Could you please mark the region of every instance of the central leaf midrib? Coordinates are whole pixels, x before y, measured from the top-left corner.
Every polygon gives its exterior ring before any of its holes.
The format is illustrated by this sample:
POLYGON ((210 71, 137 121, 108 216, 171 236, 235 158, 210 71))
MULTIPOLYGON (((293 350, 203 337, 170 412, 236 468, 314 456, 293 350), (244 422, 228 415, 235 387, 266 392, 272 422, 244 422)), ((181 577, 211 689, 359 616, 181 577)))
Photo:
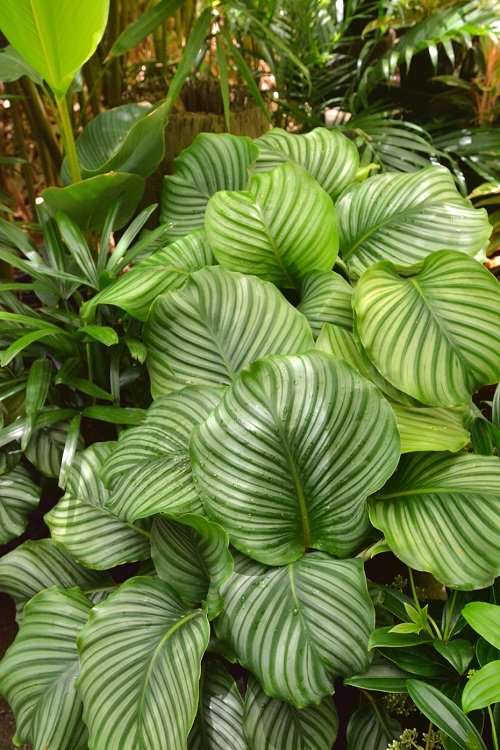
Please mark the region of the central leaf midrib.
POLYGON ((295 281, 289 273, 287 268, 284 263, 283 259, 269 227, 263 215, 260 205, 256 201, 254 204, 258 211, 259 217, 267 234, 271 249, 272 249, 278 266, 281 271, 290 283, 295 287, 295 281))
POLYGON ((303 542, 305 550, 310 549, 310 529, 306 499, 295 464, 293 457, 286 442, 285 436, 280 431, 283 449, 291 474, 298 502, 303 532, 303 542))
MULTIPOLYGON (((376 499, 384 500, 416 495, 435 494, 448 494, 459 493, 464 494, 478 492, 470 488, 465 489, 458 487, 431 487, 420 488, 389 493, 379 494, 376 499)), ((495 492, 489 492, 481 488, 479 491, 481 495, 490 495, 495 496, 495 492)))

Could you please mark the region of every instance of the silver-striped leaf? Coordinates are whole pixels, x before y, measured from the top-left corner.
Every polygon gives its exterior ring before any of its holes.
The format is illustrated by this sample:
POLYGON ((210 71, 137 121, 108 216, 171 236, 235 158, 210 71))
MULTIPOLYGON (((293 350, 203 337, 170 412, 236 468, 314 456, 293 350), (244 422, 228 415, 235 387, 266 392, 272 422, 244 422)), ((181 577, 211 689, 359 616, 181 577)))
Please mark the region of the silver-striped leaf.
POLYGON ((21 464, 9 471, 0 475, 0 545, 5 544, 12 539, 22 534, 26 529, 29 514, 38 506, 41 490, 31 478, 27 470, 21 464))
POLYGON ((205 219, 205 227, 209 243, 218 262, 229 270, 255 275, 280 287, 291 288, 299 286, 299 278, 308 271, 318 269, 330 271, 337 257, 338 241, 335 210, 331 198, 306 170, 292 163, 286 163, 268 172, 256 174, 251 178, 247 190, 217 192, 208 203, 205 219))
POLYGON ((204 386, 188 387, 156 400, 149 409, 144 425, 122 432, 116 448, 105 461, 101 474, 111 493, 106 503, 111 512, 130 523, 157 513, 166 513, 173 515, 204 512, 193 481, 188 447, 191 433, 195 425, 204 420, 220 400, 222 389, 204 386))
POLYGON ((103 570, 125 563, 148 559, 150 554, 149 532, 140 522, 135 525, 127 523, 111 513, 107 506, 109 495, 99 475, 103 463, 112 452, 117 443, 95 443, 84 451, 76 454, 69 474, 65 494, 49 513, 45 515, 45 521, 51 532, 52 538, 64 544, 75 560, 88 567, 103 570))
MULTIPOLYGON (((69 426, 69 422, 59 422, 59 423, 38 429, 32 436, 24 451, 26 457, 40 473, 47 477, 56 478, 59 476, 60 468, 69 426)), ((79 440, 80 446, 83 441, 79 440)))
POLYGON ((233 573, 233 561, 228 549, 228 537, 223 528, 200 515, 186 514, 173 519, 163 518, 156 516, 153 521, 151 540, 151 556, 159 577, 171 586, 187 606, 194 607, 202 605, 211 619, 219 614, 224 604, 219 590, 233 573))
POLYGON ((194 273, 182 290, 159 297, 153 305, 144 330, 144 341, 148 350, 148 364, 153 398, 188 384, 226 385, 232 382, 240 370, 255 360, 272 353, 283 354, 305 351, 313 347, 312 333, 306 319, 288 303, 276 287, 269 283, 215 266, 194 273))
POLYGON ((350 716, 347 728, 347 750, 386 750, 393 740, 398 740, 402 731, 401 725, 399 721, 386 713, 380 704, 375 711, 371 704, 360 707, 350 716))
POLYGON ((305 315, 312 329, 315 336, 319 336, 325 323, 336 325, 351 331, 353 327, 352 297, 353 289, 339 274, 329 271, 311 271, 303 276, 301 280, 301 300, 297 309, 305 315))
POLYGON ((252 558, 268 564, 282 565, 298 559, 310 548, 321 549, 340 557, 348 556, 358 549, 368 529, 366 498, 383 485, 396 468, 399 457, 399 437, 393 412, 374 386, 363 379, 341 360, 315 351, 300 355, 266 357, 243 371, 215 409, 192 433, 191 452, 198 490, 208 515, 226 529, 233 545, 252 558))
POLYGON ((383 489, 370 501, 370 518, 374 526, 382 530, 393 553, 412 568, 432 573, 435 578, 447 586, 462 589, 477 589, 487 587, 500 572, 500 495, 498 491, 500 476, 500 461, 498 457, 467 454, 431 453, 416 453, 403 457, 399 469, 383 489))
POLYGON ((346 262, 352 275, 359 276, 372 264, 381 260, 388 260, 400 266, 409 266, 422 262, 431 252, 451 248, 471 256, 479 252, 492 232, 485 209, 475 209, 470 202, 460 195, 450 172, 443 167, 432 166, 404 174, 388 173, 370 178, 349 188, 336 204, 341 256, 346 262))
POLYGON ((256 171, 267 171, 286 161, 295 162, 307 170, 330 196, 335 200, 347 186, 354 182, 359 165, 359 155, 355 144, 338 130, 323 128, 316 128, 309 133, 296 135, 279 128, 274 128, 254 141, 261 151, 256 163, 256 171))
POLYGON ((89 729, 89 750, 150 750, 155 747, 171 750, 185 750, 187 738, 196 714, 201 659, 209 641, 209 625, 205 614, 200 610, 188 610, 164 581, 147 577, 137 577, 127 581, 103 603, 92 610, 88 623, 81 632, 78 641, 81 664, 77 687, 84 704, 84 720, 89 729))
POLYGON ((251 750, 322 750, 331 750, 337 734, 338 718, 334 702, 330 697, 325 698, 320 704, 301 709, 298 709, 286 702, 267 696, 255 678, 249 677, 245 698, 244 728, 251 750))
POLYGON ((174 174, 165 176, 161 198, 161 223, 173 222, 173 225, 167 236, 172 240, 177 239, 198 228, 203 227, 205 211, 209 198, 219 190, 244 190, 247 185, 250 171, 259 153, 259 149, 249 137, 226 134, 199 133, 189 148, 184 149, 175 162, 174 174))
POLYGON ((257 677, 267 695, 290 703, 298 708, 320 703, 323 698, 333 693, 333 680, 340 675, 350 675, 366 669, 369 659, 367 647, 369 635, 374 626, 374 610, 367 588, 361 559, 337 560, 322 552, 312 552, 285 567, 268 567, 241 555, 235 556, 235 573, 223 588, 224 610, 214 623, 218 637, 234 651, 239 662, 257 677))
POLYGON ((353 298, 358 333, 366 353, 384 377, 399 389, 425 404, 440 406, 453 406, 469 402, 472 393, 482 385, 497 382, 500 378, 500 286, 492 274, 477 261, 455 251, 440 251, 425 259, 421 272, 412 276, 401 276, 390 262, 381 262, 372 266, 360 279, 353 298))
POLYGON ((66 590, 54 586, 38 593, 25 607, 24 618, 15 640, 0 663, 0 690, 12 707, 16 721, 15 745, 30 743, 34 750, 45 750, 51 746, 60 750, 84 750, 87 746, 87 730, 81 719, 82 703, 73 685, 79 668, 76 640, 78 632, 86 624, 92 603, 77 588, 66 590))

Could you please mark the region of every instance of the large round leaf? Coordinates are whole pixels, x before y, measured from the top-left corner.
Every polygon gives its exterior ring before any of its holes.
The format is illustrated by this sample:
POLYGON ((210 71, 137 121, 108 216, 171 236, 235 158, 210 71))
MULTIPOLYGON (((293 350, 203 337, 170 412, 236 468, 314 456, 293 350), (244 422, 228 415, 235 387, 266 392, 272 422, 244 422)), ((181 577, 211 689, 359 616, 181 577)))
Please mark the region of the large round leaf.
POLYGON ((27 525, 28 514, 38 505, 41 490, 32 480, 26 469, 22 466, 18 466, 0 476, 0 545, 5 544, 11 539, 23 533, 27 525))
POLYGON ((423 261, 425 257, 434 251, 451 248, 472 255, 479 251, 488 239, 491 230, 485 209, 476 209, 458 193, 452 176, 445 168, 432 166, 406 174, 386 174, 370 178, 359 184, 352 186, 336 204, 341 254, 353 275, 359 275, 372 264, 380 260, 389 260, 400 266, 408 266, 423 261))
POLYGON ((352 297, 353 289, 340 275, 330 271, 312 271, 304 275, 301 281, 301 299, 298 309, 306 316, 315 335, 319 335, 325 323, 336 325, 351 331, 353 327, 352 297))
POLYGON ((292 163, 286 163, 269 172, 254 175, 246 191, 221 191, 212 196, 206 210, 205 227, 210 245, 219 263, 229 269, 255 275, 286 288, 297 287, 299 277, 308 271, 316 269, 331 270, 337 256, 338 245, 335 212, 331 198, 305 170, 292 163))
POLYGON ((81 665, 77 686, 84 702, 84 718, 89 730, 89 747, 111 750, 136 750, 162 747, 171 750, 185 750, 187 737, 195 716, 198 699, 198 685, 201 659, 209 641, 209 624, 202 610, 188 610, 163 581, 147 577, 138 577, 127 581, 103 603, 92 610, 89 621, 78 637, 81 665))
POLYGON ((24 617, 19 633, 0 664, 0 690, 11 705, 16 719, 16 734, 13 741, 17 746, 28 741, 35 750, 44 750, 51 747, 67 750, 82 750, 87 747, 86 728, 81 720, 82 706, 74 687, 79 665, 76 638, 79 631, 86 624, 91 607, 89 600, 77 589, 64 590, 54 586, 37 594, 25 607, 24 617))
POLYGON ((383 531, 391 550, 411 568, 430 572, 445 585, 463 589, 474 589, 486 587, 500 574, 500 496, 498 492, 500 476, 500 459, 496 457, 477 456, 470 454, 453 456, 447 453, 422 453, 404 457, 396 474, 370 504, 370 517, 373 524, 383 531))
POLYGON ((470 395, 482 385, 500 380, 500 287, 494 277, 476 261, 454 251, 442 251, 429 257, 417 275, 407 277, 400 275, 390 262, 378 262, 362 275, 355 292, 353 303, 356 312, 357 330, 366 353, 384 377, 400 390, 427 404, 439 406, 453 406, 470 401, 470 395))
POLYGON ((215 623, 217 635, 232 648, 240 663, 256 676, 267 695, 287 701, 300 708, 319 703, 324 697, 333 694, 333 681, 336 676, 353 674, 367 667, 369 660, 367 648, 369 635, 374 626, 374 610, 368 594, 361 560, 335 560, 324 553, 314 552, 285 567, 271 568, 239 555, 235 559, 235 573, 222 590, 225 603, 224 609, 215 623))
POLYGON ((209 267, 193 274, 182 290, 169 293, 158 298, 152 307, 144 331, 144 340, 148 350, 148 364, 154 397, 190 383, 213 385, 226 385, 232 382, 242 368, 255 360, 272 353, 283 354, 305 351, 313 347, 312 333, 306 319, 290 305, 275 287, 256 278, 230 272, 220 267, 209 267))
POLYGON ((320 352, 311 352, 303 355, 267 358, 254 364, 242 373, 218 406, 193 433, 191 441, 192 460, 199 491, 208 514, 226 529, 234 546, 250 556, 265 563, 279 565, 298 559, 309 548, 322 549, 342 558, 357 550, 367 531, 366 497, 382 486, 395 469, 399 458, 399 438, 394 416, 388 404, 373 385, 365 381, 343 362, 320 352))

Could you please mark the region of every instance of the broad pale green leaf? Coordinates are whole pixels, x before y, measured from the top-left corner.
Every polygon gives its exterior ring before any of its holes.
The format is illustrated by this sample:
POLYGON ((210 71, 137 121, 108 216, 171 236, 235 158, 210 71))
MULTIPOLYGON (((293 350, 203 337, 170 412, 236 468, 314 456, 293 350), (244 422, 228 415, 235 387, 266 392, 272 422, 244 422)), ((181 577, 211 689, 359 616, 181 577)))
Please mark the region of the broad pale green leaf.
POLYGON ((193 481, 189 453, 189 439, 194 426, 204 419, 220 400, 222 389, 200 386, 187 388, 155 401, 148 411, 144 425, 121 433, 117 447, 105 462, 101 475, 111 492, 106 505, 112 512, 129 522, 159 513, 174 515, 191 512, 196 513, 202 512, 202 507, 193 481))
POLYGON ((382 486, 395 469, 399 458, 399 439, 394 416, 388 404, 374 386, 361 378, 341 360, 319 352, 310 352, 302 355, 265 358, 245 370, 226 393, 219 406, 194 430, 191 441, 191 452, 198 489, 208 515, 227 530, 232 544, 246 554, 264 563, 279 565, 297 560, 309 548, 322 549, 340 557, 349 555, 359 547, 367 531, 366 497, 382 486))
POLYGON ((18 466, 0 476, 0 544, 5 544, 13 538, 22 534, 26 528, 30 512, 38 505, 41 489, 34 483, 26 469, 22 466, 18 466))
POLYGON ((491 231, 485 210, 473 208, 472 204, 458 193, 451 173, 443 167, 432 166, 405 174, 390 173, 374 177, 353 186, 343 195, 336 205, 340 243, 340 253, 354 276, 360 275, 371 265, 380 260, 388 260, 399 266, 409 266, 421 262, 433 251, 452 248, 468 255, 475 255, 487 241, 491 231))
POLYGON ((436 651, 451 664, 458 673, 462 674, 466 671, 474 657, 474 649, 471 643, 464 639, 458 639, 446 641, 434 639, 432 644, 436 651))
POLYGON ((159 297, 152 306, 144 331, 144 342, 148 350, 148 367, 151 378, 153 398, 180 387, 187 384, 226 385, 232 382, 240 370, 255 360, 270 354, 284 354, 306 351, 314 346, 312 334, 306 319, 290 305, 274 286, 259 279, 231 272, 215 265, 194 273, 182 289, 159 297))
POLYGON ((462 696, 462 705, 463 709, 467 714, 471 711, 483 708, 496 703, 500 703, 500 659, 489 663, 473 674, 469 681, 465 686, 462 696))
POLYGON ((171 750, 185 750, 187 737, 196 713, 201 659, 209 641, 209 625, 205 614, 200 610, 188 610, 164 581, 147 577, 131 578, 103 603, 92 610, 88 623, 81 632, 78 641, 81 665, 77 688, 84 702, 84 719, 89 731, 89 747, 110 750, 143 750, 162 747, 171 750))
POLYGON ((335 211, 331 198, 305 170, 292 163, 286 163, 269 172, 257 174, 251 178, 247 190, 217 192, 208 202, 205 219, 205 227, 210 245, 218 262, 230 270, 253 274, 284 288, 297 287, 301 276, 310 270, 331 270, 337 256, 338 244, 335 211))
POLYGON ((355 181, 359 162, 358 151, 354 143, 339 131, 322 128, 317 128, 310 132, 302 135, 292 134, 280 128, 275 128, 255 140, 261 152, 256 165, 257 171, 266 171, 288 161, 295 162, 307 170, 330 196, 335 200, 346 187, 355 181))
POLYGON ((319 336, 325 323, 336 325, 351 331, 353 326, 352 300, 353 288, 340 275, 330 271, 311 271, 303 276, 301 283, 301 299, 298 309, 307 318, 315 336, 319 336))
POLYGON ((174 520, 157 516, 153 522, 151 541, 151 556, 159 577, 167 582, 190 608, 203 605, 210 620, 220 613, 223 605, 220 589, 233 573, 233 561, 228 549, 228 537, 223 528, 199 515, 185 514, 174 520))
POLYGON ((454 251, 442 251, 429 256, 417 276, 401 277, 391 263, 383 262, 373 265, 360 279, 353 298, 358 333, 365 351, 382 375, 399 389, 426 404, 440 406, 453 406, 469 402, 472 393, 482 385, 500 380, 500 286, 492 274, 474 260, 454 251))
POLYGON ((448 453, 417 453, 403 457, 399 469, 383 489, 370 503, 370 517, 373 525, 382 530, 391 549, 397 556, 412 568, 427 571, 447 586, 463 589, 476 589, 488 586, 500 572, 500 497, 498 493, 498 484, 500 477, 500 461, 497 457, 475 456, 471 454, 452 455, 448 453))
POLYGON ((2 6, 2 15, 0 21, 0 28, 11 44, 44 79, 59 97, 65 94, 78 70, 94 52, 105 30, 109 8, 109 0, 88 0, 84 3, 75 4, 72 0, 58 0, 57 4, 50 0, 4 0, 2 6))
POLYGON ((92 604, 77 588, 66 590, 54 586, 38 593, 26 606, 19 633, 0 664, 0 691, 12 706, 16 721, 15 745, 30 743, 34 750, 43 750, 52 747, 62 750, 83 750, 86 746, 87 731, 81 719, 82 708, 81 701, 74 688, 74 681, 78 673, 78 653, 76 643, 77 634, 86 623, 92 604))
POLYGON ((364 705, 351 715, 347 729, 347 750, 386 750, 391 741, 399 739, 402 729, 400 722, 386 713, 381 706, 377 706, 377 711, 373 710, 372 705, 364 705))
POLYGON ((360 560, 334 560, 325 553, 315 552, 306 555, 299 561, 284 567, 268 567, 239 555, 235 559, 235 573, 222 590, 225 606, 215 625, 218 637, 234 651, 240 663, 255 675, 268 695, 286 701, 299 708, 319 703, 323 698, 333 693, 333 680, 340 675, 349 675, 366 668, 369 660, 367 648, 369 634, 375 624, 373 607, 367 592, 363 567, 360 560))
POLYGON ((45 520, 51 532, 52 538, 64 544, 75 560, 87 567, 104 570, 126 562, 148 559, 150 555, 149 533, 143 524, 129 524, 111 514, 107 507, 109 495, 98 474, 103 463, 112 452, 117 443, 95 443, 90 447, 77 454, 74 458, 67 482, 65 494, 49 513, 45 515, 45 520))
POLYGON ((500 650, 500 605, 496 605, 483 602, 469 602, 462 610, 462 615, 472 628, 496 648, 500 650))
POLYGON ((243 702, 236 684, 234 680, 220 662, 210 661, 202 665, 201 671, 199 704, 195 721, 188 740, 188 750, 249 750, 243 731, 243 702))
POLYGON ((387 693, 407 693, 406 680, 412 677, 410 673, 399 668, 385 659, 380 658, 373 662, 365 673, 354 675, 354 676, 344 680, 344 684, 358 688, 371 691, 377 691, 387 693))
POLYGON ((161 201, 161 219, 163 223, 172 222, 173 226, 169 233, 171 240, 180 238, 195 229, 203 227, 206 207, 211 196, 222 190, 244 190, 247 186, 250 171, 259 153, 259 149, 249 137, 226 134, 199 133, 190 147, 183 150, 181 154, 175 161, 175 170, 173 175, 167 175, 164 179, 161 201))
POLYGON ((257 681, 251 677, 248 683, 245 698, 244 729, 251 748, 263 750, 331 750, 337 734, 338 718, 333 700, 328 696, 318 705, 314 705, 307 708, 299 709, 283 701, 267 696, 257 681))

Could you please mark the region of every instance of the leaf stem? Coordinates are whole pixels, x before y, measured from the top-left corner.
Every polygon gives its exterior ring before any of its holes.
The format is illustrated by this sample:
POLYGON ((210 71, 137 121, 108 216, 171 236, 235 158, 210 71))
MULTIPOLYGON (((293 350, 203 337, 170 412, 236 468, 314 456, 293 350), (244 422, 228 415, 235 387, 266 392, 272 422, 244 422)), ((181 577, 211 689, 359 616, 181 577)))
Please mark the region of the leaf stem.
POLYGON ((72 182, 77 182, 81 181, 81 175, 76 148, 74 136, 66 96, 57 96, 56 101, 57 107, 59 114, 61 125, 63 140, 72 182))
POLYGON ((419 612, 421 611, 421 608, 417 593, 412 570, 410 567, 408 567, 410 584, 413 597, 416 607, 419 612))
POLYGON ((426 740, 425 750, 431 750, 431 736, 433 728, 433 723, 434 722, 430 721, 426 740))
POLYGON ((443 636, 443 640, 448 640, 451 621, 455 606, 456 602, 457 594, 456 588, 453 593, 448 612, 446 619, 443 636))
POLYGON ((433 618, 427 613, 427 619, 434 629, 438 639, 441 640, 443 639, 441 632, 437 624, 433 618))
POLYGON ((493 745, 494 750, 499 750, 499 744, 494 717, 490 704, 487 708, 490 720, 491 726, 491 730, 493 745))

